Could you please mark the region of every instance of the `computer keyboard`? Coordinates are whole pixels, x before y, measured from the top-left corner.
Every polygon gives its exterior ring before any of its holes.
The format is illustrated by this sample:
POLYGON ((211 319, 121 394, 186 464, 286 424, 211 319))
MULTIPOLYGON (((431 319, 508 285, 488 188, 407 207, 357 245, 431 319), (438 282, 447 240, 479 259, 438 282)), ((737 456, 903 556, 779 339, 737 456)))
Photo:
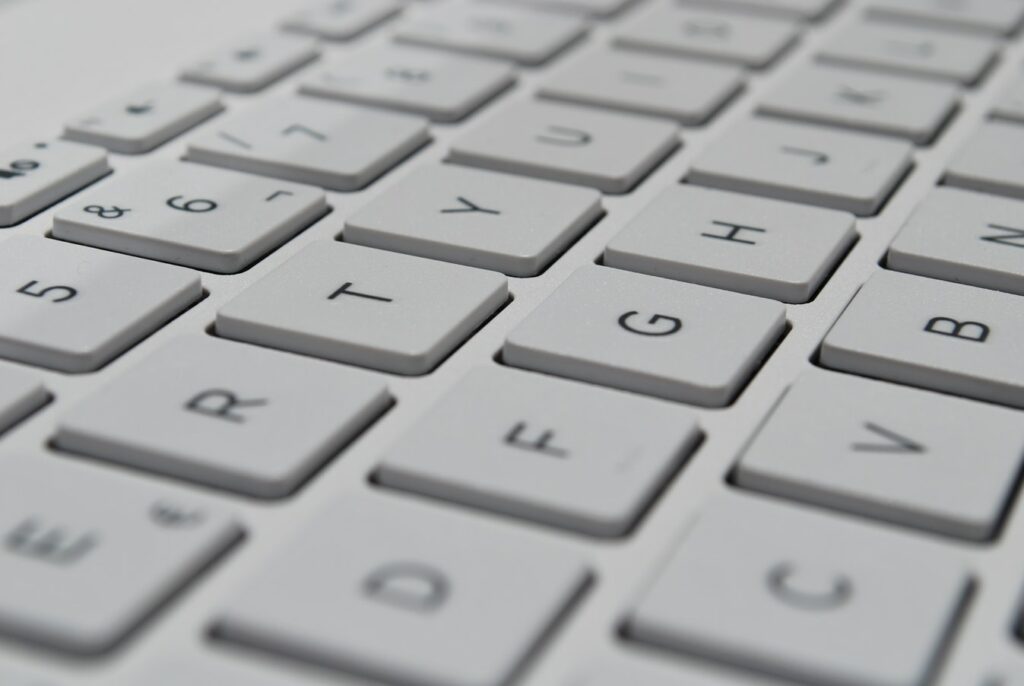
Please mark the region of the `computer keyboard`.
POLYGON ((13 94, 0 117, 0 686, 1019 686, 1024 683, 1024 520, 1018 510, 1024 443, 1024 0, 177 0, 35 0, 0 4, 0 84, 13 94), (66 46, 26 76, 32 44, 66 46), (25 88, 54 79, 54 107, 25 88))

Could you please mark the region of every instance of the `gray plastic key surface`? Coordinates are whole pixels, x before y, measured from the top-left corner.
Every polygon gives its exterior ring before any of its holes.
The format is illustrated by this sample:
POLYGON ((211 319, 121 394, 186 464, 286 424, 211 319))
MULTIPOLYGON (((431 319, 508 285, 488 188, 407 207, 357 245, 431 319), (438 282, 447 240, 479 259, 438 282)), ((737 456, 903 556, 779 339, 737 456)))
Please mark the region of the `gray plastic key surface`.
POLYGON ((49 394, 40 379, 31 373, 11 364, 1 364, 0 369, 0 433, 7 430, 45 404, 49 398, 49 394))
POLYGON ((703 7, 719 10, 723 9, 740 10, 748 12, 780 17, 792 20, 811 21, 821 19, 841 4, 844 0, 677 0, 680 2, 698 7, 703 7))
POLYGON ((74 142, 59 140, 41 140, 8 148, 0 154, 0 159, 5 160, 6 168, 0 170, 0 227, 9 227, 18 223, 109 173, 110 169, 105 151, 101 148, 74 142))
POLYGON ((319 49, 314 39, 302 36, 279 33, 269 33, 248 38, 202 58, 185 69, 180 77, 185 80, 217 87, 229 91, 247 93, 261 90, 293 71, 317 58, 319 49))
POLYGON ((982 124, 950 159, 945 177, 946 183, 953 186, 1024 199, 1024 160, 1019 159, 1017 151, 1024 142, 1024 128, 1017 124, 1000 121, 990 121, 982 124))
POLYGON ((871 0, 866 13, 869 18, 887 22, 899 23, 941 30, 958 31, 988 35, 1009 36, 1015 33, 1024 22, 1024 6, 1014 0, 871 0))
POLYGON ((403 4, 397 0, 326 0, 313 6, 299 11, 282 21, 282 27, 288 30, 311 35, 325 40, 336 41, 350 40, 392 18, 403 10, 403 4))
POLYGON ((636 0, 486 0, 498 3, 506 3, 532 9, 572 13, 595 18, 609 18, 632 5, 636 0))

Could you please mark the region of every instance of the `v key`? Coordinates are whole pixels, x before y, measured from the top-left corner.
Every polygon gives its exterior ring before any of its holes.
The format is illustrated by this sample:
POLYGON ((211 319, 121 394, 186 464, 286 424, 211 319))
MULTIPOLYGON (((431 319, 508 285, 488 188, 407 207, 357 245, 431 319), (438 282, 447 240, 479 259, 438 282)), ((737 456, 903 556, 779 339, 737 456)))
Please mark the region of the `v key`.
POLYGON ((855 443, 850 447, 857 452, 897 453, 906 454, 921 454, 927 452, 927 447, 906 437, 871 422, 865 422, 863 425, 865 429, 885 440, 885 442, 869 443, 855 443))

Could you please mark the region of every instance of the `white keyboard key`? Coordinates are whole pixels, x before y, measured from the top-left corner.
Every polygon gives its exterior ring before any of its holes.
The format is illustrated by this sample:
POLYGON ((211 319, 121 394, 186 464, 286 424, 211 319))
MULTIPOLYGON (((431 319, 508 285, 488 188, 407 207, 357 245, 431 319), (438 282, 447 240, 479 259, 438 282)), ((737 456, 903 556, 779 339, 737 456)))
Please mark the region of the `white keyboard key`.
POLYGON ((396 29, 396 40, 405 43, 445 49, 505 59, 527 65, 540 65, 583 36, 587 24, 581 19, 573 16, 532 12, 489 4, 462 1, 421 8, 421 14, 408 16, 396 29))
POLYGON ((287 98, 267 102, 227 121, 191 141, 186 156, 190 160, 342 191, 356 190, 365 186, 429 141, 430 137, 425 120, 413 116, 320 101, 308 98, 287 98))
POLYGON ((367 374, 318 361, 209 337, 194 336, 174 340, 65 414, 60 421, 56 442, 61 449, 260 497, 282 497, 291 493, 315 471, 384 411, 390 400, 384 383, 367 374))
POLYGON ((828 41, 818 56, 820 60, 836 64, 956 82, 965 85, 971 85, 979 81, 996 59, 999 45, 994 40, 987 38, 952 34, 865 22, 851 25, 828 41))
POLYGON ((1017 0, 872 0, 866 13, 869 18, 896 23, 901 23, 944 30, 960 31, 1000 36, 1009 36, 1019 30, 1024 20, 1024 5, 1017 0))
POLYGON ((1014 492, 1024 449, 1024 431, 1017 413, 1005 409, 843 375, 814 370, 803 374, 785 395, 748 448, 735 474, 738 485, 946 535, 978 540, 990 539, 996 534, 1007 505, 1014 492))
POLYGON ((1020 317, 1021 299, 1017 296, 887 271, 879 271, 865 284, 825 338, 821 351, 821 364, 832 368, 997 403, 1024 408, 1024 368, 1019 364, 1020 341, 1024 339, 1024 318, 1020 317))
POLYGON ((346 242, 454 262, 524 277, 537 275, 602 215, 601 196, 594 190, 449 165, 419 167, 346 220, 344 236, 346 242))
POLYGON ((948 164, 945 180, 947 184, 964 188, 1024 199, 1024 159, 1020 159, 1017 152, 1024 143, 1024 128, 1007 122, 991 121, 983 123, 952 157, 948 164))
POLYGON ((382 484, 598 536, 621 536, 628 531, 693 448, 699 435, 694 415, 670 405, 639 397, 491 366, 471 372, 423 416, 417 425, 386 453, 376 477, 382 484))
POLYGON ((5 431, 44 405, 49 399, 49 395, 40 380, 35 376, 13 365, 6 365, 0 366, 0 432, 5 431))
POLYGON ((713 142, 693 163, 688 178, 692 183, 719 187, 739 192, 771 196, 779 199, 825 206, 862 215, 875 214, 912 166, 912 146, 908 143, 872 135, 839 131, 822 127, 762 119, 752 119, 741 123, 713 142))
POLYGON ((199 275, 185 269, 32 236, 16 236, 4 242, 0 251, 0 357, 68 372, 92 371, 102 366, 202 297, 199 275))
POLYGON ((743 88, 743 72, 736 67, 681 60, 676 58, 602 49, 570 64, 543 83, 539 92, 542 97, 675 119, 684 125, 698 125, 707 121, 743 88))
POLYGON ((928 82, 902 77, 821 65, 808 65, 761 100, 760 112, 776 116, 906 138, 918 144, 925 144, 934 139, 956 110, 959 102, 959 90, 952 84, 928 82))
POLYGON ((539 102, 523 102, 504 108, 497 114, 461 135, 452 145, 449 158, 452 162, 594 187, 608 193, 626 193, 679 145, 677 126, 670 121, 564 105, 539 102))
POLYGON ((65 126, 64 138, 101 146, 118 153, 133 154, 146 152, 163 144, 223 110, 219 93, 208 88, 181 83, 162 83, 149 85, 101 106, 65 126))
POLYGON ((1024 295, 1024 272, 1020 266, 1024 254, 1024 202, 941 186, 931 191, 908 220, 888 251, 887 266, 893 269, 964 284, 1024 295))
POLYGON ((604 262, 607 266, 790 302, 806 302, 811 299, 855 240, 854 218, 846 213, 684 185, 678 185, 666 189, 610 242, 604 254, 604 262))
POLYGON ((0 227, 13 226, 98 179, 111 172, 104 149, 72 142, 48 140, 9 148, 0 153, 0 227))
POLYGON ((667 648, 734 662, 805 683, 825 685, 920 686, 928 681, 945 640, 954 629, 970 585, 967 572, 953 555, 935 545, 860 524, 746 498, 725 497, 704 510, 674 556, 641 601, 628 626, 633 638, 667 648))
POLYGON ((338 41, 350 40, 392 18, 402 10, 403 4, 397 0, 328 0, 308 9, 302 10, 285 19, 282 26, 286 29, 312 35, 325 40, 338 41))
POLYGON ((718 13, 685 7, 674 3, 662 2, 628 19, 616 33, 615 43, 623 47, 687 56, 720 60, 753 68, 763 68, 772 63, 794 44, 799 34, 798 26, 786 21, 727 13, 718 13))
POLYGON ((1018 123, 1024 123, 1024 74, 1018 73, 1008 84, 997 101, 991 114, 994 118, 1006 120, 1018 123))
POLYGON ((186 68, 182 75, 183 79, 216 87, 235 92, 254 92, 262 89, 317 58, 319 50, 314 39, 301 36, 282 34, 269 34, 253 37, 210 55, 186 68))
POLYGON ((509 334, 502 355, 506 364, 698 405, 721 406, 730 404, 785 330, 785 308, 778 302, 595 266, 581 267, 509 334))
POLYGON ((480 0, 486 1, 513 4, 532 9, 575 13, 596 18, 607 18, 619 13, 632 4, 637 0, 480 0))
POLYGON ((0 484, 0 578, 0 634, 78 654, 102 653, 112 648, 153 611, 221 555, 241 534, 237 524, 204 504, 86 466, 41 457, 17 460, 5 459, 0 484))
POLYGON ((325 194, 319 189, 197 165, 168 160, 158 162, 113 180, 63 208, 54 218, 53 235, 61 239, 210 271, 228 273, 242 270, 327 212, 325 194))
POLYGON ((330 241, 314 242, 219 310, 215 328, 220 335, 281 349, 406 375, 426 374, 508 300, 506 277, 491 272, 330 241))
POLYGON ((823 17, 841 4, 844 0, 676 0, 691 5, 713 9, 720 9, 739 10, 801 21, 813 21, 823 17))
POLYGON ((501 686, 507 683, 585 584, 588 572, 575 555, 556 545, 456 513, 399 500, 378 498, 342 498, 295 539, 235 597, 220 622, 215 635, 232 642, 377 680, 420 686, 501 686))
POLYGON ((507 63, 464 56, 428 49, 383 44, 348 55, 342 60, 312 71, 299 89, 305 94, 350 101, 412 112, 440 122, 452 122, 461 119, 510 86, 515 80, 514 70, 507 63))

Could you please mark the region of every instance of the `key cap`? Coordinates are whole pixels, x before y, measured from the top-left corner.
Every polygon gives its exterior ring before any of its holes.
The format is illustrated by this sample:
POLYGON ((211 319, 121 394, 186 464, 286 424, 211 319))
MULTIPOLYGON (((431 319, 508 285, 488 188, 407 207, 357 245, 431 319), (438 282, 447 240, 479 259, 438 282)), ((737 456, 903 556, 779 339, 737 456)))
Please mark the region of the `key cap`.
POLYGON ((425 120, 412 116, 303 98, 288 98, 268 102, 228 121, 191 141, 186 156, 190 160, 342 191, 351 191, 364 187, 429 141, 430 137, 425 120))
POLYGON ((312 72, 299 89, 305 94, 397 109, 422 115, 439 122, 452 122, 463 118, 506 89, 515 81, 514 71, 507 63, 468 57, 431 50, 383 44, 348 55, 343 60, 312 72))
POLYGON ((582 19, 568 15, 541 14, 518 9, 471 2, 451 2, 422 9, 421 14, 408 16, 396 30, 395 39, 402 43, 439 48, 510 60, 525 65, 541 65, 582 37, 586 31, 586 24, 582 19))
POLYGON ((216 635, 226 640, 295 659, 384 681, 414 685, 496 686, 505 685, 587 581, 587 571, 575 555, 558 546, 455 513, 397 500, 374 498, 342 498, 297 537, 237 595, 220 620, 216 635))
POLYGON ((217 559, 240 537, 241 530, 229 517, 196 500, 92 468, 39 457, 3 461, 4 478, 0 478, 0 578, 0 634, 76 654, 94 654, 110 650, 163 603, 217 559))
POLYGON ((53 235, 61 239, 215 272, 228 273, 243 270, 328 211, 324 195, 319 189, 197 165, 168 160, 154 163, 103 186, 82 199, 67 205, 54 218, 53 235), (120 213, 108 209, 118 207, 120 213))
POLYGON ((1020 342, 1024 337, 1024 321, 1019 317, 1020 299, 1012 295, 891 272, 879 271, 866 283, 825 338, 821 351, 821 363, 827 367, 992 402, 1024 407, 1024 370, 1019 363, 1020 342))
POLYGON ((315 40, 307 37, 277 33, 255 36, 209 55, 185 69, 181 75, 182 79, 225 89, 229 91, 246 93, 259 91, 317 58, 319 51, 315 40))
POLYGON ((543 97, 575 103, 671 118, 685 125, 698 125, 707 121, 742 89, 744 80, 741 69, 728 66, 683 61, 677 58, 638 54, 603 49, 573 63, 542 84, 539 94, 543 97))
POLYGON ((601 198, 596 191, 543 181, 445 165, 418 168, 348 219, 343 238, 347 242, 503 272, 510 275, 527 277, 539 274, 602 214, 601 198))
POLYGON ((811 299, 855 240, 854 217, 845 213, 679 184, 666 189, 610 241, 604 255, 604 265, 789 302, 806 302, 811 299))
POLYGON ((1024 6, 1014 0, 873 0, 866 13, 869 18, 884 21, 945 30, 958 31, 985 35, 1008 36, 1018 31, 1024 21, 1024 6))
POLYGON ((786 309, 777 302, 595 266, 581 267, 508 335, 502 357, 507 364, 616 388, 704 406, 729 405, 784 331, 786 309))
POLYGON ((17 236, 7 240, 0 251, 0 357, 68 372, 87 372, 101 367, 201 298, 202 290, 198 274, 184 269, 32 236, 17 236))
POLYGON ((993 121, 983 123, 951 159, 948 165, 945 180, 948 185, 1024 199, 1024 161, 1018 159, 1017 146, 1024 144, 1024 131, 1017 125, 1002 122, 993 121))
POLYGON ((694 416, 665 403, 504 369, 480 368, 470 373, 420 420, 385 456, 376 476, 381 484, 597 536, 623 536, 637 521, 655 495, 693 450, 699 433, 694 416))
POLYGON ((999 45, 989 38, 936 32, 899 26, 891 27, 876 23, 851 24, 843 31, 833 36, 818 55, 818 59, 830 63, 955 82, 965 85, 976 84, 996 60, 999 45))
POLYGON ((713 9, 729 9, 780 17, 794 21, 814 21, 822 18, 841 4, 842 0, 676 0, 691 5, 713 9))
POLYGON ((402 4, 396 0, 328 0, 308 9, 301 10, 285 20, 282 25, 284 29, 312 35, 325 40, 338 41, 350 40, 396 16, 403 8, 402 4))
POLYGON ((95 147, 59 140, 24 144, 6 149, 0 156, 0 227, 13 226, 111 172, 104 150, 95 147))
POLYGON ((758 108, 760 112, 781 117, 905 138, 919 144, 926 144, 934 139, 956 110, 959 102, 959 90, 951 84, 926 82, 908 78, 820 65, 809 65, 767 95, 758 108))
POLYGON ((631 683, 640 686, 741 686, 788 686, 778 681, 737 677, 734 670, 715 669, 713 665, 703 665, 699 671, 688 663, 668 662, 664 660, 654 660, 644 655, 639 659, 598 660, 596 664, 580 670, 580 678, 569 682, 568 686, 623 686, 631 683))
POLYGON ((7 686, 61 686, 57 682, 21 672, 10 671, 5 667, 0 668, 0 682, 7 686))
POLYGON ((692 183, 717 187, 738 192, 771 196, 779 199, 824 206, 864 216, 875 214, 899 184, 912 166, 912 146, 908 143, 872 135, 839 131, 820 127, 763 119, 750 119, 733 127, 727 135, 718 139, 694 161, 687 179, 692 183))
POLYGON ((736 473, 736 482, 743 487, 943 534, 981 541, 995 536, 1016 485, 1016 477, 1021 467, 1024 432, 1016 413, 1009 410, 862 379, 814 370, 804 373, 788 391, 746 451, 736 473))
POLYGON ((463 134, 452 145, 449 156, 451 162, 593 187, 608 193, 626 193, 679 145, 676 125, 670 121, 541 102, 521 102, 504 108, 501 112, 463 134))
POLYGON ((955 626, 969 586, 967 574, 955 557, 930 543, 855 523, 816 515, 811 512, 730 496, 705 509, 666 567, 640 601, 629 623, 629 634, 640 641, 731 662, 798 681, 830 686, 849 684, 908 686, 926 683, 946 639, 955 626))
POLYGON ((426 373, 438 364, 506 301, 508 294, 506 278, 495 273, 329 241, 314 242, 219 310, 215 328, 221 336, 410 376, 426 373))
POLYGON ((282 665, 280 669, 276 669, 264 662, 240 660, 235 656, 229 656, 224 659, 188 659, 164 660, 141 672, 139 678, 128 683, 132 686, 337 686, 363 686, 354 681, 341 682, 337 680, 313 675, 312 670, 298 671, 293 664, 282 665))
POLYGON ((617 14, 633 4, 637 0, 488 0, 492 2, 513 4, 532 9, 574 13, 600 19, 608 18, 617 14))
POLYGON ((181 83, 159 83, 146 86, 97 108, 65 126, 64 138, 104 147, 113 152, 132 154, 147 152, 167 142, 223 110, 219 93, 208 88, 181 83))
POLYGON ((614 40, 617 45, 628 48, 665 53, 678 56, 690 56, 719 60, 752 68, 764 68, 776 60, 794 44, 799 34, 797 27, 790 22, 774 19, 704 11, 670 3, 663 3, 652 6, 642 13, 633 15, 618 31, 614 40))
POLYGON ((40 380, 34 375, 12 365, 3 364, 0 368, 0 432, 6 431, 47 403, 50 397, 40 380))
POLYGON ((959 283, 1024 295, 1024 274, 1021 270, 1021 251, 1024 247, 1024 202, 985 195, 948 187, 933 189, 906 223, 889 250, 886 266, 896 270, 959 283))
POLYGON ((178 338, 62 416, 55 441, 61 449, 259 497, 283 497, 293 492, 319 468, 383 412, 390 400, 384 383, 364 373, 282 353, 201 336, 178 338))
POLYGON ((1019 74, 1010 81, 997 101, 990 115, 995 118, 1024 124, 1024 74, 1019 74))

